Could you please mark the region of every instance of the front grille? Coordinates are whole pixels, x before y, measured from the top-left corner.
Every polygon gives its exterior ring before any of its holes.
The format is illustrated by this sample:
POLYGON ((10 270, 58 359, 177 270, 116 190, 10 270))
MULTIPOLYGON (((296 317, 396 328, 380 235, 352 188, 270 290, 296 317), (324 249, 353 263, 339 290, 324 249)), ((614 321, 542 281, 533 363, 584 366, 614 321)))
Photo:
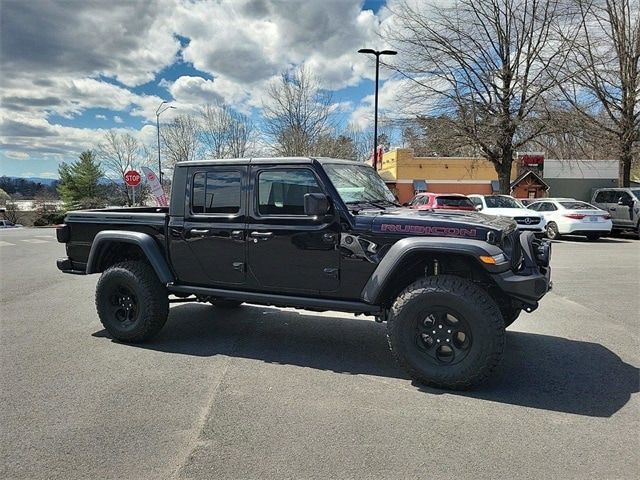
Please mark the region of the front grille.
POLYGON ((522 262, 522 249, 519 236, 520 234, 519 230, 515 230, 504 237, 502 243, 501 247, 505 254, 509 258, 511 265, 511 269, 515 272, 519 270, 521 266, 522 262))
POLYGON ((514 219, 518 224, 523 225, 536 225, 541 222, 540 221, 540 217, 530 216, 526 216, 528 217, 514 217, 514 219))

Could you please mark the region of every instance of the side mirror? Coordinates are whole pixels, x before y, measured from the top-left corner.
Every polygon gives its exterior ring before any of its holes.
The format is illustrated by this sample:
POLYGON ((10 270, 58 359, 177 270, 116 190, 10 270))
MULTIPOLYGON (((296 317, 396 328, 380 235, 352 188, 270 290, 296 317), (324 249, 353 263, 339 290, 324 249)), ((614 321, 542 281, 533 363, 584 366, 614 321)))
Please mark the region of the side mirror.
POLYGON ((475 207, 474 207, 476 211, 481 211, 483 207, 481 206, 483 205, 475 205, 475 207))
POLYGON ((305 215, 312 216, 316 216, 325 215, 328 211, 330 206, 328 197, 326 195, 319 193, 308 193, 304 195, 304 211, 305 215))

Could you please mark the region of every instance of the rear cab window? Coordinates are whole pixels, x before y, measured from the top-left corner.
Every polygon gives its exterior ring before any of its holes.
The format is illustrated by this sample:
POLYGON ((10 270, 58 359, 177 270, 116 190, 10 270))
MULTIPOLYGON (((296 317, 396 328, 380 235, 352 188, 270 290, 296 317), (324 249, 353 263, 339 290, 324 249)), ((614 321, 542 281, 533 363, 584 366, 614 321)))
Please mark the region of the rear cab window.
POLYGON ((242 179, 242 172, 238 170, 213 170, 193 173, 190 203, 191 214, 196 215, 231 215, 240 213, 241 203, 242 179))

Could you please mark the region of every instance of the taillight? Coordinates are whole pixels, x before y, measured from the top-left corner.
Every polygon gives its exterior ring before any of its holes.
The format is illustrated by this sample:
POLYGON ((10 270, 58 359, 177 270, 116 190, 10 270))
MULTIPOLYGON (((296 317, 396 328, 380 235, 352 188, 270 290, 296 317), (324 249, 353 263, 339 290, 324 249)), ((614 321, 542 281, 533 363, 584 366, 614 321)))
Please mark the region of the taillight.
POLYGON ((611 215, 607 213, 606 213, 602 215, 602 218, 605 219, 611 219, 611 215))
POLYGON ((570 214, 564 214, 565 217, 573 219, 581 219, 585 218, 586 215, 582 214, 572 213, 568 213, 570 214))

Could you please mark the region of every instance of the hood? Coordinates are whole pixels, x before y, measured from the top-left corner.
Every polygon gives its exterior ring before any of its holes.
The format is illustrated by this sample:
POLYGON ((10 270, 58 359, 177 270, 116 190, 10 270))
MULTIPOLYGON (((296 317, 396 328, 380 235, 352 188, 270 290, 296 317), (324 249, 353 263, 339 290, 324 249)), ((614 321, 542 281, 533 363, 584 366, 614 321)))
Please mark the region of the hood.
POLYGON ((499 239, 501 234, 507 234, 516 229, 516 223, 511 219, 493 216, 473 211, 433 210, 418 210, 406 208, 391 208, 386 210, 368 210, 360 211, 356 217, 356 223, 374 233, 407 236, 430 236, 466 238, 486 241, 488 232, 494 232, 499 239))
POLYGON ((526 216, 530 216, 541 217, 542 215, 537 211, 524 208, 486 208, 481 211, 487 213, 485 214, 505 216, 507 217, 526 216))

